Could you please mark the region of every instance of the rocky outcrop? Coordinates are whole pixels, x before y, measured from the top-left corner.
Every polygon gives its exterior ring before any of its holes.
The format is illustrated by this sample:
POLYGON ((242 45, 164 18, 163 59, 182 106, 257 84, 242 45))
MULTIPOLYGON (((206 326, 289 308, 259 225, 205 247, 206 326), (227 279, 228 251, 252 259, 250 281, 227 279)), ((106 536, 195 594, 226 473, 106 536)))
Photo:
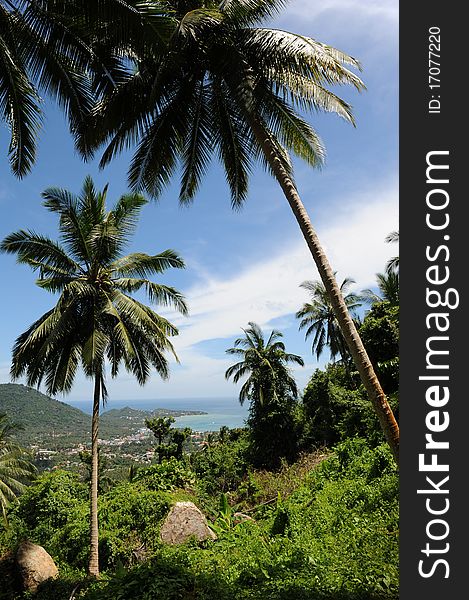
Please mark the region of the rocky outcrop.
POLYGON ((209 527, 206 519, 202 512, 191 502, 177 502, 171 509, 168 515, 164 521, 160 531, 160 536, 163 542, 174 545, 183 543, 192 537, 200 541, 208 539, 216 539, 216 535, 209 527))
POLYGON ((35 591, 40 583, 50 578, 55 578, 58 574, 58 570, 53 560, 43 547, 32 543, 28 541, 24 541, 19 545, 16 555, 16 563, 25 591, 35 591))

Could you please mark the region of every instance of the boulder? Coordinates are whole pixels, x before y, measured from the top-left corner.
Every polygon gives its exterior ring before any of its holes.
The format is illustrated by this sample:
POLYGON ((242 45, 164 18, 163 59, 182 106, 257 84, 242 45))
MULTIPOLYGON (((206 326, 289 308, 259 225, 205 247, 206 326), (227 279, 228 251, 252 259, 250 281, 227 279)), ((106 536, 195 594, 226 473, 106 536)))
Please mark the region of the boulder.
POLYGON ((241 512, 235 512, 233 515, 233 520, 234 524, 236 524, 248 521, 255 522, 255 520, 251 517, 241 512))
POLYGON ((52 558, 43 547, 24 540, 19 546, 16 555, 16 563, 22 580, 23 586, 26 591, 36 591, 39 584, 48 579, 57 577, 59 571, 52 558))
POLYGON ((166 543, 174 545, 183 543, 192 537, 200 541, 208 539, 217 539, 216 535, 208 526, 206 518, 200 510, 191 502, 178 502, 172 507, 163 524, 160 531, 161 540, 166 543))

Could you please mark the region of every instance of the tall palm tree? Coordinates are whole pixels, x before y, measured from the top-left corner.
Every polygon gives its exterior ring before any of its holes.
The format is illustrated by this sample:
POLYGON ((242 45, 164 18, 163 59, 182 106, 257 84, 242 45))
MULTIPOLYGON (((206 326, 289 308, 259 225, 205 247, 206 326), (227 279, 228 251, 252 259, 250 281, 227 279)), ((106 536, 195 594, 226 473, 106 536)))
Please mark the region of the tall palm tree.
POLYGON ((48 394, 69 393, 80 363, 86 376, 94 381, 92 425, 90 512, 90 575, 99 575, 97 503, 98 483, 98 438, 100 402, 106 400, 106 365, 110 366, 110 376, 117 377, 121 364, 143 385, 149 378, 153 368, 165 380, 169 374, 166 352, 175 353, 169 337, 177 334, 176 328, 146 305, 132 297, 133 292, 144 291, 151 302, 173 306, 184 315, 188 311, 182 295, 172 287, 152 282, 149 278, 170 268, 184 268, 183 260, 171 249, 155 255, 134 252, 123 257, 122 252, 135 228, 139 214, 146 201, 140 193, 123 195, 112 210, 106 211, 107 186, 102 192, 97 192, 90 177, 85 180, 80 196, 62 189, 50 188, 43 192, 44 206, 59 217, 60 243, 30 231, 21 230, 7 236, 1 243, 1 250, 16 255, 20 263, 26 264, 39 273, 38 286, 59 296, 55 306, 44 314, 17 338, 14 346, 11 373, 13 380, 25 375, 28 384, 40 386, 44 380, 48 394))
POLYGON ((227 349, 226 353, 240 357, 242 360, 228 368, 225 374, 226 379, 233 378, 234 383, 247 376, 246 380, 240 389, 239 398, 241 406, 247 399, 252 402, 267 405, 275 401, 280 395, 286 391, 296 398, 298 394, 296 383, 288 367, 288 363, 295 363, 304 366, 304 361, 300 356, 287 353, 284 344, 281 340, 283 334, 275 329, 265 341, 261 328, 255 323, 249 321, 248 328, 243 329, 245 336, 235 340, 234 347, 227 349))
POLYGON ((349 84, 362 91, 363 81, 347 67, 359 68, 358 61, 343 52, 308 37, 257 25, 284 7, 286 0, 169 0, 166 4, 174 22, 173 31, 165 50, 161 52, 161 45, 147 45, 145 54, 140 57, 138 51, 128 58, 132 65, 117 87, 96 106, 88 121, 77 133, 77 147, 85 157, 91 157, 100 146, 107 144, 101 159, 101 166, 105 166, 124 148, 137 144, 129 169, 129 181, 135 190, 143 189, 157 197, 170 181, 177 167, 181 165, 180 201, 184 203, 193 200, 214 152, 223 163, 234 209, 240 207, 247 197, 249 175, 254 162, 260 160, 278 182, 292 210, 316 264, 341 330, 394 455, 398 462, 399 428, 349 313, 330 265, 295 185, 289 151, 313 166, 321 166, 324 158, 324 148, 316 132, 299 114, 298 110, 321 110, 335 113, 353 124, 352 107, 328 89, 328 85, 349 84))
MULTIPOLYGON (((310 292, 311 301, 304 304, 301 310, 296 313, 296 318, 301 319, 299 329, 306 329, 305 337, 306 339, 314 335, 312 345, 312 353, 319 359, 325 348, 329 346, 331 358, 334 361, 338 355, 343 362, 347 363, 350 357, 344 338, 341 332, 325 287, 320 281, 305 281, 299 286, 310 292)), ((356 317, 356 311, 361 305, 362 299, 359 295, 348 292, 349 287, 356 281, 348 277, 343 280, 340 290, 351 316, 356 317)))
POLYGON ((36 472, 36 468, 30 461, 25 450, 18 445, 12 437, 20 427, 10 422, 5 413, 0 413, 0 505, 3 517, 4 525, 8 527, 7 510, 13 500, 26 488, 26 482, 32 478, 36 472))

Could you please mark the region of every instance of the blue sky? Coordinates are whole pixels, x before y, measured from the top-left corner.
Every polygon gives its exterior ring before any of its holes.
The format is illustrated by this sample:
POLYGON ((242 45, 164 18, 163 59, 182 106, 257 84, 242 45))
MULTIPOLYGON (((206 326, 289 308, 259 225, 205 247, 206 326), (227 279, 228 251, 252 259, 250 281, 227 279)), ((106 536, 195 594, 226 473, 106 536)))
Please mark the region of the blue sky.
MULTIPOLYGON (((295 220, 277 184, 259 168, 253 174, 248 201, 241 212, 232 212, 222 169, 214 162, 192 207, 178 207, 176 186, 169 188, 158 203, 150 203, 145 207, 130 251, 156 252, 174 247, 186 261, 186 270, 170 272, 163 279, 185 293, 191 313, 187 319, 160 309, 178 325, 181 334, 173 341, 182 364, 172 364, 170 381, 161 382, 155 374, 144 388, 124 373, 108 385, 111 399, 136 399, 237 396, 238 388, 223 378, 231 359, 224 354, 249 321, 258 322, 267 333, 274 327, 283 332, 288 351, 302 355, 306 367, 295 370, 296 381, 302 389, 318 365, 294 315, 308 296, 299 286, 303 280, 319 278, 295 220)), ((347 275, 356 279, 356 290, 375 286, 375 275, 398 249, 384 242, 385 235, 398 227, 398 0, 293 0, 272 26, 307 35, 345 51, 360 60, 367 91, 360 94, 344 87, 337 92, 353 105, 358 127, 354 128, 333 115, 312 115, 308 116, 327 147, 326 167, 320 172, 296 162, 296 179, 299 192, 340 281, 347 275)), ((9 172, 6 156, 8 132, 0 125, 0 237, 24 227, 56 237, 56 218, 41 206, 40 192, 54 185, 78 192, 86 175, 91 174, 99 188, 109 181, 109 203, 127 190, 126 177, 129 155, 122 155, 103 171, 98 170, 97 161, 85 165, 76 154, 62 114, 46 102, 47 117, 42 132, 37 162, 31 174, 19 182, 9 172)), ((51 307, 55 298, 34 285, 34 274, 24 266, 17 266, 12 256, 0 255, 0 267, 5 285, 1 295, 0 382, 7 382, 13 341, 36 318, 51 307)), ((82 400, 91 397, 91 384, 81 374, 67 400, 82 400)))

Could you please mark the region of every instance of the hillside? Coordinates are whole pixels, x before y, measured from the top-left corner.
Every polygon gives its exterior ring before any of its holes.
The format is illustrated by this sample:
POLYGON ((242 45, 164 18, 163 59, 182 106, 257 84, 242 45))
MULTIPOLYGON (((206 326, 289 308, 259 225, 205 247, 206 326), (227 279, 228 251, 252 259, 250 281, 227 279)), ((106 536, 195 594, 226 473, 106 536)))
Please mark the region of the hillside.
MULTIPOLYGON (((25 446, 34 445, 56 449, 69 447, 81 443, 88 443, 90 436, 91 416, 78 409, 60 401, 54 399, 32 388, 18 384, 0 384, 0 412, 6 413, 11 420, 22 425, 24 429, 17 434, 18 441, 25 446)), ((195 411, 174 411, 167 409, 157 409, 150 411, 138 410, 127 407, 120 409, 113 409, 103 413, 100 420, 100 439, 110 439, 131 434, 144 426, 145 419, 154 416, 179 416, 183 414, 193 414, 195 411)))
POLYGON ((21 425, 24 429, 17 434, 17 438, 20 443, 26 445, 35 444, 42 446, 52 440, 66 439, 72 437, 76 439, 85 439, 89 437, 90 427, 90 417, 80 410, 60 401, 53 399, 38 391, 23 385, 15 384, 0 384, 0 412, 6 413, 12 421, 21 425))

